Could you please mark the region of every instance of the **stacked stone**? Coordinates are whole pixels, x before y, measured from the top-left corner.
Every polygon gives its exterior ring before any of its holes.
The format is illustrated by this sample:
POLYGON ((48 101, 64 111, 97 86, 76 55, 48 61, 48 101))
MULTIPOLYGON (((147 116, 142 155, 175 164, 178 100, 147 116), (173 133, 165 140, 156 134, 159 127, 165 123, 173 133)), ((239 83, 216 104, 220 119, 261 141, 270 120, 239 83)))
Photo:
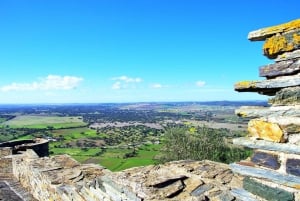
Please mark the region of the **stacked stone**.
POLYGON ((300 19, 298 19, 287 23, 271 27, 260 29, 249 33, 248 39, 252 41, 265 41, 263 48, 263 54, 270 59, 274 59, 274 63, 260 67, 259 73, 260 77, 265 77, 265 80, 255 81, 243 81, 235 84, 235 90, 241 92, 255 92, 265 95, 272 96, 269 100, 270 107, 242 107, 235 112, 240 116, 254 118, 248 122, 248 129, 249 133, 248 137, 235 139, 233 143, 244 146, 254 148, 254 153, 250 159, 236 163, 231 165, 232 170, 241 175, 246 176, 243 182, 243 189, 234 189, 241 196, 246 193, 250 193, 255 195, 257 200, 300 200, 300 19))

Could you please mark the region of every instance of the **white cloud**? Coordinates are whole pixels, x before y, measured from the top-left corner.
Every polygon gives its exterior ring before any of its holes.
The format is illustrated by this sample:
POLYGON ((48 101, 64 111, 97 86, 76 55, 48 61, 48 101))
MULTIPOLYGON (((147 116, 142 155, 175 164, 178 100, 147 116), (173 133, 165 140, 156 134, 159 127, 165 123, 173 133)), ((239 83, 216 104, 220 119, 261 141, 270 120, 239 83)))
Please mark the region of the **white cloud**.
POLYGON ((112 89, 113 89, 117 90, 121 88, 121 82, 116 82, 112 85, 112 89))
POLYGON ((76 88, 83 79, 84 78, 72 76, 70 76, 49 75, 48 76, 44 78, 40 78, 39 81, 35 81, 31 83, 17 83, 15 82, 9 85, 3 86, 0 89, 0 91, 6 92, 11 91, 26 91, 45 90, 43 91, 52 90, 68 90, 76 88))
POLYGON ((197 81, 196 84, 196 86, 201 87, 205 86, 206 82, 204 81, 197 81))
POLYGON ((121 89, 132 87, 133 88, 136 86, 133 84, 142 82, 142 79, 137 77, 138 78, 133 78, 129 77, 122 75, 124 76, 116 77, 115 77, 111 79, 117 81, 112 85, 112 89, 116 90, 121 89))
POLYGON ((152 84, 151 87, 152 88, 158 89, 163 87, 161 84, 157 83, 156 84, 152 84))
POLYGON ((128 83, 138 83, 142 81, 142 79, 140 78, 132 78, 125 76, 122 76, 118 77, 112 78, 112 80, 116 80, 121 81, 128 83))

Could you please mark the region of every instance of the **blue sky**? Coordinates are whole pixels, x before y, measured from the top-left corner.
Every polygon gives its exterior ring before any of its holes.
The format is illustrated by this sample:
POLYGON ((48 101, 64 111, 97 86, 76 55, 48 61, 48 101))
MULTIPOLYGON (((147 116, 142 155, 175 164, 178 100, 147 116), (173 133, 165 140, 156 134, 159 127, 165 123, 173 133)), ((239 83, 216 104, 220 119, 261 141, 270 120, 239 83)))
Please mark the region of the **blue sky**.
POLYGON ((262 42, 251 42, 246 39, 249 32, 261 28, 282 23, 299 18, 299 8, 300 4, 298 0, 254 0, 248 1, 230 0, 224 1, 216 0, 95 0, 0 0, 0 69, 0 103, 91 103, 114 102, 175 101, 245 100, 263 100, 269 98, 253 93, 239 93, 234 91, 234 83, 244 80, 259 80, 258 67, 273 62, 262 55, 262 42))

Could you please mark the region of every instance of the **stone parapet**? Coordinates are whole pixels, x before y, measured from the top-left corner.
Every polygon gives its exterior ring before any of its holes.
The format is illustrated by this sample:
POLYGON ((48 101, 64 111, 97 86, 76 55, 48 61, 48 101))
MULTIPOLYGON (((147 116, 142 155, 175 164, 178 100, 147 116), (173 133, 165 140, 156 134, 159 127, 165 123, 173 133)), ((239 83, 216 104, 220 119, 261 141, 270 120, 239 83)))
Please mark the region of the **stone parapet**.
POLYGON ((247 192, 265 200, 284 200, 289 201, 296 200, 300 200, 300 96, 300 19, 283 24, 257 30, 249 33, 249 39, 253 41, 260 40, 266 40, 263 47, 264 55, 271 59, 275 59, 275 63, 260 67, 258 74, 266 80, 239 82, 235 85, 235 90, 241 92, 256 92, 263 95, 274 96, 269 101, 270 107, 242 107, 236 111, 236 114, 242 117, 252 118, 248 124, 248 136, 243 138, 234 139, 232 143, 256 149, 249 159, 235 163, 230 165, 231 169, 237 174, 245 176, 243 183, 243 193, 247 192))
POLYGON ((83 201, 140 201, 147 200, 151 201, 164 200, 187 200, 187 201, 208 199, 211 200, 234 200, 235 198, 230 191, 232 187, 239 188, 242 186, 242 177, 233 174, 228 165, 209 161, 180 161, 167 163, 162 165, 141 167, 134 168, 114 173, 100 166, 92 164, 81 165, 66 155, 55 156, 48 158, 32 158, 30 154, 25 154, 13 158, 14 170, 14 175, 24 187, 31 191, 34 197, 39 200, 72 201, 70 200, 83 201))

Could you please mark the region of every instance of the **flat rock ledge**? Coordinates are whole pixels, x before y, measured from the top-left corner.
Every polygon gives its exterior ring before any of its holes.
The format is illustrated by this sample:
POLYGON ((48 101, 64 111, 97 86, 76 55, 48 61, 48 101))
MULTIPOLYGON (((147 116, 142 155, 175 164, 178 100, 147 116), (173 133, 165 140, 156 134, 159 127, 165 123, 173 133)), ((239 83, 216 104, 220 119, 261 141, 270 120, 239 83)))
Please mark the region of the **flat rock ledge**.
POLYGON ((296 75, 277 77, 273 79, 266 80, 252 81, 243 81, 236 83, 234 87, 236 91, 241 92, 257 92, 264 95, 274 96, 277 92, 284 88, 298 86, 300 85, 300 74, 296 74, 296 75))
POLYGON ((251 32, 248 35, 248 39, 252 41, 261 41, 265 40, 270 37, 279 33, 282 33, 291 31, 300 28, 300 19, 298 19, 289 22, 273 26, 259 29, 251 32))

